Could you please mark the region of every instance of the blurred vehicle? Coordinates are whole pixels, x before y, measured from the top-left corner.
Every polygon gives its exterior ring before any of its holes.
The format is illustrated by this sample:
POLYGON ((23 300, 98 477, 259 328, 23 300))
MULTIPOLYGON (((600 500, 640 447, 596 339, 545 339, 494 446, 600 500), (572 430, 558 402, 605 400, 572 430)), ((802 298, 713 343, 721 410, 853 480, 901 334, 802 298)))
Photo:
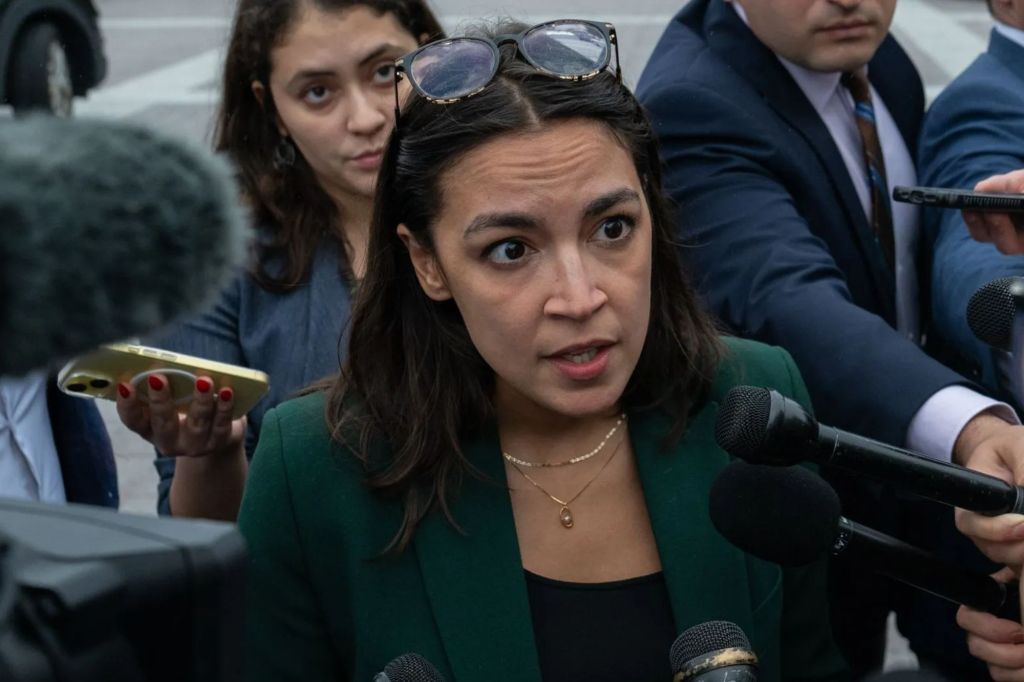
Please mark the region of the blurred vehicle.
POLYGON ((71 116, 74 96, 82 96, 102 81, 106 74, 107 64, 98 23, 98 13, 92 0, 0 0, 0 104, 11 104, 17 116, 38 110, 62 117, 71 116))

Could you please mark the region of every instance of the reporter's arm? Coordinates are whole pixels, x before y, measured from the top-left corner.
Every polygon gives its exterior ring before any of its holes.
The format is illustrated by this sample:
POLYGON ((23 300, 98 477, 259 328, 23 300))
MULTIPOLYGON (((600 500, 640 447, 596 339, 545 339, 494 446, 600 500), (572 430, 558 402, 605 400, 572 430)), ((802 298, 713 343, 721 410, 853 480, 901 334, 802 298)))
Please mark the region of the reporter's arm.
POLYGON ((169 500, 176 515, 230 521, 235 520, 245 482, 247 464, 244 444, 247 422, 245 418, 232 419, 234 404, 232 390, 225 388, 218 392, 210 377, 198 377, 186 413, 181 415, 165 375, 153 374, 148 377, 148 402, 144 403, 139 397, 136 388, 126 383, 118 385, 117 409, 120 418, 127 427, 152 444, 164 457, 182 461, 181 472, 172 478, 168 491, 169 500))
MULTIPOLYGON (((157 448, 155 465, 159 478, 157 492, 157 511, 163 515, 211 518, 236 518, 246 468, 239 462, 198 463, 182 464, 177 456, 170 456, 157 448), (224 490, 228 499, 234 499, 234 508, 227 517, 225 507, 212 492, 224 490), (186 483, 176 483, 179 465, 187 468, 186 483), (209 481, 200 478, 204 473, 218 478, 209 481), (194 491, 188 489, 192 485, 199 485, 194 491), (243 477, 238 479, 239 469, 243 477)), ((147 344, 167 350, 235 365, 249 366, 240 345, 239 318, 245 274, 240 274, 218 297, 215 304, 206 312, 183 321, 159 335, 146 340, 147 344)), ((246 434, 245 442, 249 440, 252 434, 246 434)))
POLYGON ((683 253, 712 311, 738 335, 785 347, 794 357, 813 398, 820 420, 886 442, 902 444, 912 417, 926 400, 944 386, 967 383, 965 379, 928 356, 880 316, 856 303, 848 281, 851 276, 836 260, 856 253, 859 246, 853 242, 838 256, 801 213, 790 187, 798 187, 808 171, 778 150, 779 125, 748 115, 722 94, 695 84, 664 86, 655 82, 641 96, 658 133, 667 170, 664 184, 678 206, 679 235, 688 244, 683 253))
MULTIPOLYGON (((1024 426, 1010 424, 994 414, 986 412, 973 419, 963 430, 957 442, 954 460, 958 463, 1017 485, 1024 485, 1024 426)), ((1024 514, 1007 514, 991 517, 956 509, 956 527, 974 542, 984 554, 997 563, 1018 567, 1024 564, 1024 514)))
MULTIPOLYGON (((993 243, 1000 252, 1006 255, 1024 255, 1024 213, 1007 213, 972 211, 963 211, 963 217, 971 235, 975 240, 993 243)), ((990 177, 978 183, 973 189, 980 192, 1024 194, 1024 169, 990 177)))
POLYGON ((176 471, 169 488, 169 502, 175 516, 231 521, 236 520, 242 500, 249 464, 242 444, 226 452, 195 458, 180 458, 176 463, 176 471))

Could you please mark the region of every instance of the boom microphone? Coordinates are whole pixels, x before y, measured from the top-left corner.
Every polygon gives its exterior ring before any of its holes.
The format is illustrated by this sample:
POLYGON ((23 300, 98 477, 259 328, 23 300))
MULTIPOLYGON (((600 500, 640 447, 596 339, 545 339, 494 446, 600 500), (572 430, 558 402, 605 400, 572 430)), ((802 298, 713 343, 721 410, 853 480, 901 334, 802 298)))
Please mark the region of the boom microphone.
POLYGON ((1017 583, 1000 583, 986 575, 977 574, 945 562, 931 554, 897 539, 851 521, 842 516, 838 496, 824 480, 803 467, 782 467, 760 466, 737 460, 730 463, 719 475, 712 487, 709 500, 710 517, 717 530, 730 542, 749 554, 780 565, 801 566, 830 553, 836 556, 858 554, 875 571, 946 600, 1020 622, 1020 607, 1017 583))
POLYGON ((414 652, 398 656, 387 664, 384 670, 374 677, 374 682, 444 682, 444 678, 429 661, 414 652))
POLYGON ((1012 342, 1014 322, 1020 302, 1024 302, 1024 277, 1010 276, 993 280, 982 286, 973 294, 969 301, 966 314, 969 327, 976 338, 996 349, 1008 352, 1012 350, 1012 342))
POLYGON ((1000 479, 952 464, 934 460, 910 451, 819 424, 802 406, 773 390, 749 386, 738 386, 728 392, 719 410, 715 431, 716 443, 730 454, 752 463, 788 466, 806 460, 837 467, 898 485, 901 490, 935 501, 984 514, 1024 513, 1024 490, 1000 479))
POLYGON ((245 258, 247 237, 246 224, 229 164, 211 154, 144 128, 106 122, 40 118, 0 124, 0 296, 0 375, 19 374, 54 363, 105 342, 146 334, 209 302, 219 293, 245 258))
POLYGON ((757 657, 752 651, 747 637, 740 627, 729 621, 710 621, 690 627, 676 638, 670 650, 670 660, 675 682, 756 682, 757 657))

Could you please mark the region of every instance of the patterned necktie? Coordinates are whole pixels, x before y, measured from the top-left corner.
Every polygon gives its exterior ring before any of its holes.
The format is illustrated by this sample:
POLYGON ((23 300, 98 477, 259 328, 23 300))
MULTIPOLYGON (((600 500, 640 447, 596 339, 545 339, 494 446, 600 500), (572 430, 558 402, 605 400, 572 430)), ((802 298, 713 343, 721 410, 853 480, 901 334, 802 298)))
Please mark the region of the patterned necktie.
POLYGON ((862 71, 844 74, 842 82, 850 91, 855 102, 855 123, 860 134, 867 171, 867 178, 871 196, 871 220, 876 239, 881 246, 891 270, 895 270, 895 254, 893 222, 883 155, 876 125, 876 118, 868 80, 862 71))

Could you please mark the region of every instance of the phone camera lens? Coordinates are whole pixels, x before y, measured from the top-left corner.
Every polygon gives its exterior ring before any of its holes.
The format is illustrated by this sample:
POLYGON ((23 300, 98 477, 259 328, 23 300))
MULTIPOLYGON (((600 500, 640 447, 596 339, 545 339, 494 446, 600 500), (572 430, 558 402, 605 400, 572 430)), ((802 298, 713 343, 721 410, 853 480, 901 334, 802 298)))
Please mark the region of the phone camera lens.
POLYGON ((87 389, 87 385, 83 383, 76 382, 66 385, 67 390, 78 393, 83 392, 87 389))
POLYGON ((90 386, 95 389, 104 389, 110 386, 110 381, 103 379, 94 379, 89 382, 90 386))

